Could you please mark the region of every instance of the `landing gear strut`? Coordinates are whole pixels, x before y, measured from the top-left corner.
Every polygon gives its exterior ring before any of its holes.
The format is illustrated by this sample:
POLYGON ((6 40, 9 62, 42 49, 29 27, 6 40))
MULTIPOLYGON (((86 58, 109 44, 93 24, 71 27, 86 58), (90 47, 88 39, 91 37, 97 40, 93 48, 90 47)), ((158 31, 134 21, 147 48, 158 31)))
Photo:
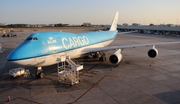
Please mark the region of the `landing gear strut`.
POLYGON ((100 62, 101 61, 103 62, 106 61, 106 54, 103 52, 96 52, 93 56, 93 58, 98 58, 100 62))
POLYGON ((104 56, 103 56, 99 58, 99 61, 103 61, 102 62, 106 61, 106 57, 104 56))
POLYGON ((44 76, 44 74, 42 70, 42 67, 38 67, 37 70, 36 74, 36 78, 41 78, 41 80, 44 76))
POLYGON ((92 53, 88 53, 85 57, 84 55, 84 59, 94 59, 104 62, 106 61, 106 54, 103 52, 90 52, 92 53))

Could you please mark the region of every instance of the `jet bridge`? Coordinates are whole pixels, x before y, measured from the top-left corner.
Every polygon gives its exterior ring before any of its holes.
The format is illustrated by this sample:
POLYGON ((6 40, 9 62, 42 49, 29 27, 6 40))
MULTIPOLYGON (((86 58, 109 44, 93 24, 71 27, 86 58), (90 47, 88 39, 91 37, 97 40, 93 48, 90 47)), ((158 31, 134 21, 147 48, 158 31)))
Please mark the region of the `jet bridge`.
POLYGON ((69 80, 71 85, 78 84, 80 80, 79 75, 79 71, 83 69, 83 65, 81 65, 77 63, 74 62, 76 61, 71 60, 69 56, 63 56, 59 58, 58 59, 59 63, 57 63, 58 77, 58 81, 63 83, 64 82, 69 80))

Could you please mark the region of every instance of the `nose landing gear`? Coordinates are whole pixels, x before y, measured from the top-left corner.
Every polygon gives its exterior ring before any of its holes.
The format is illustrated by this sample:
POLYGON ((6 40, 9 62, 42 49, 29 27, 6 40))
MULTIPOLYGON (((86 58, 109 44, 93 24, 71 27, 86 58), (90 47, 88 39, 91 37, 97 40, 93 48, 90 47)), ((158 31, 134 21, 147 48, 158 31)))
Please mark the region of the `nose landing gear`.
POLYGON ((36 74, 36 78, 41 78, 41 80, 44 76, 44 74, 42 68, 43 67, 38 67, 37 70, 36 74))

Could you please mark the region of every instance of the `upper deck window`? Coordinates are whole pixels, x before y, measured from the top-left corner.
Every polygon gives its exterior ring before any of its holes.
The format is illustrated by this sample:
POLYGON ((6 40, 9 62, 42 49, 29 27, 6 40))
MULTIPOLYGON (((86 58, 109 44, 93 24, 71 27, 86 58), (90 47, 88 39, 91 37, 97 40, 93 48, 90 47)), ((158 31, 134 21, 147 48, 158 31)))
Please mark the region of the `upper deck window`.
POLYGON ((27 40, 38 40, 38 38, 36 37, 31 37, 29 38, 25 39, 27 40))

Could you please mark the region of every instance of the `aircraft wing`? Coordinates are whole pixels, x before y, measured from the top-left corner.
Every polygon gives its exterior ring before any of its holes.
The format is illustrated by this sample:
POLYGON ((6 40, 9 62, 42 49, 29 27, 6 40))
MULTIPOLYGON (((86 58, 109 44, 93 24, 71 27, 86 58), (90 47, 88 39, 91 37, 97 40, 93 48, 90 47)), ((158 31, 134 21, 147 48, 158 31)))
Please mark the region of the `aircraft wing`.
POLYGON ((141 47, 145 46, 146 47, 152 46, 153 47, 156 45, 161 45, 176 44, 180 44, 180 42, 162 42, 160 43, 156 43, 142 44, 129 45, 119 46, 112 46, 97 48, 99 47, 95 48, 90 48, 82 50, 87 53, 89 52, 93 52, 104 51, 118 49, 123 49, 130 48, 141 47))

